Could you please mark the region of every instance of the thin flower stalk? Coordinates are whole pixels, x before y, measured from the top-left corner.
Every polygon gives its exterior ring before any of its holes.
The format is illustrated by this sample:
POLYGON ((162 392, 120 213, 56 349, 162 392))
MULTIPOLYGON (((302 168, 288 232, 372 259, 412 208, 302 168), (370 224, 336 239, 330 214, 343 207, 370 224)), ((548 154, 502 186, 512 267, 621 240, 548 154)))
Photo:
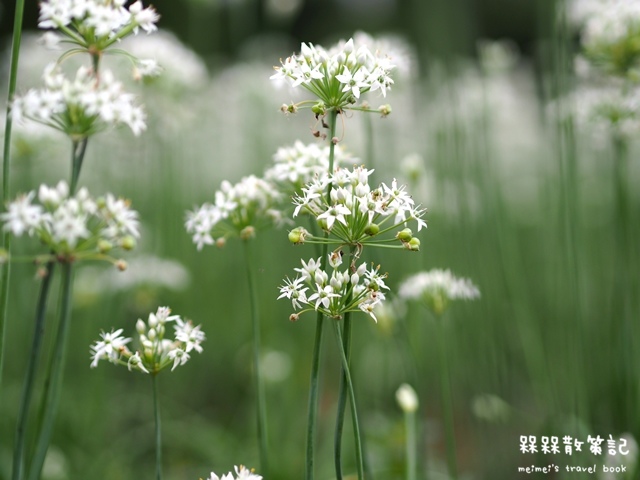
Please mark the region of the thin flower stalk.
POLYGON ((39 417, 36 445, 28 475, 28 480, 38 480, 41 476, 44 463, 51 437, 59 403, 64 369, 66 349, 71 315, 73 272, 73 264, 66 263, 62 266, 61 309, 57 335, 54 350, 47 374, 44 391, 42 397, 41 413, 39 417))
MULTIPOLYGON (((336 473, 336 479, 341 480, 343 477, 341 456, 342 458, 342 442, 344 419, 346 409, 347 393, 347 386, 346 373, 343 368, 340 381, 337 410, 336 415, 336 425, 334 435, 334 462, 336 473)), ((344 350, 347 361, 350 361, 351 319, 351 312, 347 312, 344 317, 342 329, 343 339, 342 349, 344 350)))
POLYGON ((154 413, 155 433, 156 466, 156 480, 162 480, 162 449, 161 426, 161 420, 159 402, 157 374, 151 375, 153 398, 154 413))
POLYGON ((267 476, 269 471, 268 466, 268 439, 267 414, 264 382, 262 377, 260 360, 261 356, 261 335, 259 306, 257 296, 254 267, 251 261, 249 240, 243 240, 244 254, 250 299, 253 335, 253 350, 254 378, 256 394, 256 415, 260 460, 260 469, 267 476))
POLYGON ((456 445, 454 423, 453 402, 451 390, 449 364, 447 353, 447 348, 443 322, 443 318, 437 317, 436 321, 438 332, 437 338, 440 364, 440 371, 442 403, 445 427, 446 451, 448 469, 450 478, 453 480, 458 480, 456 445))
MULTIPOLYGON (((11 105, 16 89, 19 58, 24 8, 24 0, 16 0, 15 8, 13 34, 9 75, 9 81, 7 99, 7 105, 11 105)), ((8 308, 10 269, 10 262, 0 262, 0 392, 2 385, 4 354, 4 348, 8 308)), ((9 109, 7 107, 3 149, 3 163, 2 167, 3 177, 2 183, 3 187, 2 200, 5 205, 10 199, 10 188, 11 140, 13 124, 9 109)), ((8 256, 11 250, 11 239, 7 232, 2 232, 0 249, 2 254, 8 256)))
POLYGON ((46 307, 51 284, 51 280, 56 262, 51 261, 46 264, 46 273, 43 277, 37 305, 31 349, 22 393, 18 416, 14 446, 12 473, 11 480, 21 480, 24 478, 26 434, 28 424, 29 412, 33 397, 35 380, 37 368, 41 355, 41 350, 46 313, 46 307))
MULTIPOLYGON (((306 463, 305 480, 313 480, 314 475, 315 442, 317 426, 317 416, 319 385, 320 363, 321 351, 323 335, 324 314, 319 310, 316 315, 316 328, 314 336, 314 343, 310 376, 307 426, 306 449, 306 463)), ((329 158, 328 172, 332 172, 334 168, 335 152, 335 143, 331 140, 335 137, 337 117, 338 113, 335 109, 329 112, 329 158)), ((328 244, 324 244, 322 247, 321 261, 324 262, 327 257, 328 251, 328 244)), ((330 191, 328 188, 327 195, 327 202, 329 198, 330 191)), ((326 231, 323 236, 328 239, 328 234, 326 231)))
POLYGON ((418 398, 414 389, 409 384, 402 384, 396 393, 396 398, 400 407, 403 411, 405 423, 406 447, 405 457, 406 467, 406 480, 417 480, 417 444, 416 421, 415 413, 418 408, 418 398))

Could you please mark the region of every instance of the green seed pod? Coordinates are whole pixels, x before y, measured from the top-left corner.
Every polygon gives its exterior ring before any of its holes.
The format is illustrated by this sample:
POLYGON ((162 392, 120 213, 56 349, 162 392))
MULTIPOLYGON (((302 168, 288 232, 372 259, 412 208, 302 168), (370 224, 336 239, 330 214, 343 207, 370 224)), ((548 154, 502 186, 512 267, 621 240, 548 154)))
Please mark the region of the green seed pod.
POLYGON ((114 245, 110 242, 106 240, 103 239, 98 241, 97 248, 100 253, 106 253, 112 250, 113 246, 114 245))
POLYGON ((378 225, 376 224, 369 224, 365 229, 365 233, 370 236, 374 236, 379 233, 380 229, 378 225))
POLYGON ((311 109, 314 114, 319 115, 325 115, 326 113, 326 108, 324 103, 320 101, 317 104, 313 105, 311 109))
POLYGON ((396 233, 396 238, 403 242, 409 242, 413 237, 411 229, 407 228, 406 228, 396 233))
POLYGON ((131 236, 125 236, 121 241, 121 245, 120 245, 123 249, 128 251, 134 249, 137 243, 135 238, 131 236))
POLYGON ((409 248, 412 251, 419 251, 420 249, 420 241, 418 238, 414 237, 408 242, 409 248))

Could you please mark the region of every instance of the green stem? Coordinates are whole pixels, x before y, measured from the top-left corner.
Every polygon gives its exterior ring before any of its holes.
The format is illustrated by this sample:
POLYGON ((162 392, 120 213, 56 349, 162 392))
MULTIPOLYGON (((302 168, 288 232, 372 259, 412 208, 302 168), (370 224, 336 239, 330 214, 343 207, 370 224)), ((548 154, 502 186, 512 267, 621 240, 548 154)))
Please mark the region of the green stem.
POLYGON ((155 430, 156 467, 156 480, 162 480, 162 451, 161 428, 161 421, 159 405, 159 399, 157 383, 157 374, 152 374, 151 377, 152 381, 153 399, 154 410, 155 430))
POLYGON ((37 437, 35 451, 30 463, 30 468, 28 475, 28 480, 36 480, 40 478, 46 455, 49 446, 59 402, 64 368, 64 361, 71 314, 73 271, 72 264, 66 262, 62 268, 62 277, 61 296, 62 300, 58 330, 53 356, 49 366, 42 396, 42 403, 38 420, 37 437))
MULTIPOLYGON (((318 312, 316 319, 316 327, 310 376, 307 428, 306 449, 306 461, 305 480, 313 480, 314 476, 314 465, 315 441, 317 426, 317 417, 319 382, 320 360, 321 349, 323 334, 323 324, 324 320, 322 312, 318 312)), ((329 156, 329 175, 334 171, 335 146, 333 139, 335 136, 338 111, 332 110, 329 113, 329 126, 330 130, 329 137, 329 143, 330 147, 329 156)), ((328 251, 328 244, 322 245, 322 254, 320 258, 320 268, 325 268, 328 251)), ((327 200, 330 203, 330 195, 331 185, 328 185, 327 200)), ((324 238, 328 238, 328 234, 325 231, 324 238)))
POLYGON ((436 316, 437 331, 440 362, 440 371, 442 402, 445 428, 446 446, 446 452, 449 475, 452 480, 458 480, 457 467, 453 409, 448 359, 446 349, 446 341, 442 316, 436 316))
POLYGON ((24 383, 20 406, 18 416, 18 420, 15 439, 13 461, 12 480, 22 480, 24 476, 24 455, 29 407, 32 401, 37 365, 38 365, 41 352, 41 345, 44 332, 44 327, 47 301, 51 283, 51 279, 55 265, 54 261, 46 264, 46 275, 43 279, 41 284, 36 313, 31 350, 24 383))
MULTIPOLYGON (((334 438, 334 461, 337 480, 342 480, 341 452, 342 450, 342 437, 343 431, 345 410, 347 397, 346 373, 343 368, 340 379, 340 383, 336 419, 336 424, 334 438)), ((350 311, 344 314, 343 337, 342 348, 349 363, 350 357, 351 329, 351 324, 350 311)), ((350 299, 346 301, 349 303, 350 299)))
POLYGON ((417 442, 416 425, 415 412, 411 411, 406 411, 404 415, 405 420, 406 438, 406 476, 407 480, 416 480, 417 464, 417 442))
MULTIPOLYGON (((2 198, 5 205, 9 202, 10 167, 11 149, 12 120, 9 109, 15 93, 17 80, 17 76, 24 8, 24 0, 16 0, 15 9, 13 35, 8 92, 3 152, 3 191, 2 198)), ((1 392, 4 352, 4 341, 6 329, 6 323, 8 307, 10 268, 10 262, 6 261, 0 268, 1 272, 0 277, 0 390, 1 392)), ((3 230, 1 247, 8 253, 10 249, 11 238, 8 231, 3 230)))
POLYGON ((73 195, 76 191, 78 180, 86 151, 88 140, 88 138, 84 138, 79 141, 74 140, 72 146, 72 170, 71 175, 70 194, 73 195))
POLYGON ((266 478, 268 475, 268 456, 267 423, 266 404, 264 387, 261 374, 260 359, 260 323, 259 308, 253 268, 251 260, 249 242, 248 240, 243 240, 244 252, 250 298, 253 333, 253 348, 254 374, 256 395, 257 421, 257 428, 259 445, 260 461, 260 472, 266 478))
POLYGON ((358 479, 363 480, 364 478, 364 468, 362 450, 362 444, 359 426, 355 396, 348 360, 344 348, 344 341, 338 320, 333 322, 341 358, 343 371, 345 376, 349 395, 349 400, 352 416, 352 420, 354 437, 356 454, 356 463, 358 479))

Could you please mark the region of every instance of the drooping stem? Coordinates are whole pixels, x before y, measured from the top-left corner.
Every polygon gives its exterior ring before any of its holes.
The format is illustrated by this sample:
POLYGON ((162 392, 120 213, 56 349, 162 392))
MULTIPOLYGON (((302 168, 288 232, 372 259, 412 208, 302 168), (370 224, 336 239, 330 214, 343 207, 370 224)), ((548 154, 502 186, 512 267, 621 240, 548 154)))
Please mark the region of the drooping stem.
POLYGON ((456 447, 454 428, 454 422, 448 358, 446 348, 446 341, 442 316, 436 316, 438 352, 440 359, 440 373, 442 402, 445 430, 446 452, 449 476, 453 480, 458 480, 457 470, 456 447))
POLYGON ((256 395, 257 421, 257 428, 260 458, 260 471, 266 478, 268 475, 268 446, 267 423, 266 402, 260 362, 261 351, 260 340, 260 318, 255 279, 254 276, 255 267, 252 265, 250 251, 249 240, 243 240, 246 267, 250 298, 253 335, 253 346, 254 378, 256 395))
MULTIPOLYGON (((324 318, 322 313, 318 311, 316 319, 316 324, 310 378, 307 427, 306 450, 306 463, 305 480, 313 480, 314 474, 315 441, 317 426, 317 416, 319 385, 320 359, 323 334, 323 328, 324 318)), ((329 175, 334 171, 335 146, 333 140, 336 130, 336 124, 338 112, 332 109, 329 113, 329 143, 330 147, 329 156, 329 175)), ((328 245, 325 243, 322 247, 322 254, 320 258, 320 264, 322 269, 324 269, 328 252, 328 245)), ((330 196, 331 184, 328 185, 327 201, 330 201, 330 196)), ((325 231, 324 238, 328 238, 328 234, 325 231)))
MULTIPOLYGON (((9 185, 10 181, 10 167, 12 126, 13 124, 9 109, 15 93, 16 87, 24 7, 24 0, 16 0, 15 9, 9 80, 4 138, 2 172, 3 170, 3 191, 2 196, 3 204, 7 205, 10 195, 9 185)), ((0 264, 0 377, 0 391, 1 391, 4 354, 4 340, 6 329, 6 321, 8 309, 10 266, 10 261, 0 264)), ((10 237, 9 232, 3 230, 1 235, 2 239, 1 247, 8 254, 10 250, 10 237)))
POLYGON ((341 358, 343 372, 346 379, 346 383, 347 387, 352 419, 356 458, 356 464, 358 479, 364 480, 364 467, 362 449, 362 444, 359 425, 354 388, 350 372, 349 362, 344 349, 344 341, 338 320, 333 322, 341 358))
POLYGON ((62 267, 61 304, 60 318, 58 326, 58 330, 52 358, 48 369, 43 392, 38 424, 35 451, 30 463, 28 475, 28 480, 39 480, 49 445, 59 403, 63 376, 65 355, 71 314, 73 273, 72 263, 65 263, 62 267))
POLYGON ((153 399, 154 410, 155 430, 156 467, 156 480, 162 480, 162 451, 161 428, 161 419, 159 406, 159 402, 157 374, 153 373, 151 376, 152 381, 153 399))
POLYGON ((18 420, 15 438, 12 472, 12 480, 22 480, 24 477, 24 455, 26 439, 26 432, 29 410, 32 400, 37 367, 41 354, 41 347, 44 331, 44 327, 47 301, 50 289, 51 279, 55 264, 53 261, 46 264, 46 272, 41 285, 36 312, 31 350, 26 372, 21 400, 18 415, 18 420))

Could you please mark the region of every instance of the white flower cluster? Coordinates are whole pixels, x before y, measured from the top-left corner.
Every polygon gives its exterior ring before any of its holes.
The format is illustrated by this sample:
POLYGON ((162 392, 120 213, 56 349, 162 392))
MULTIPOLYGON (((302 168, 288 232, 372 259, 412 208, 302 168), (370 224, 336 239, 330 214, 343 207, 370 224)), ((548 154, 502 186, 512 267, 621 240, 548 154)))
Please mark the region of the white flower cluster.
MULTIPOLYGON (((293 201, 296 206, 293 217, 304 211, 314 216, 323 229, 330 232, 346 244, 362 244, 384 233, 402 226, 413 220, 417 223, 418 232, 427 224, 422 218, 426 211, 416 205, 404 186, 398 186, 397 181, 393 180, 389 187, 384 182, 378 188, 371 188, 367 180, 373 171, 361 166, 351 169, 338 169, 331 175, 318 176, 302 189, 302 194, 294 197, 293 201), (327 192, 330 188, 330 201, 327 203, 327 192)), ((419 242, 408 228, 397 234, 397 238, 410 250, 419 250, 419 242)))
POLYGON ((582 34, 582 41, 585 46, 601 44, 614 44, 622 41, 631 36, 637 36, 640 32, 640 3, 635 0, 599 0, 601 1, 590 2, 588 11, 585 12, 585 22, 582 34))
POLYGON ((0 215, 0 219, 5 222, 4 229, 16 236, 21 236, 26 233, 30 236, 35 236, 57 255, 73 255, 76 259, 80 253, 100 251, 105 253, 115 246, 130 250, 135 244, 135 238, 139 237, 137 212, 130 209, 128 201, 116 198, 112 194, 93 200, 86 188, 82 188, 73 196, 69 196, 69 188, 65 182, 61 180, 56 187, 51 188, 41 184, 38 194, 39 205, 32 203, 36 195, 35 190, 20 196, 8 206, 8 211, 0 215))
POLYGON ((131 371, 132 369, 155 375, 163 369, 172 364, 172 372, 178 365, 184 365, 190 358, 190 353, 194 351, 201 353, 203 349, 201 344, 205 339, 205 334, 201 331, 200 326, 194 326, 190 320, 182 320, 179 315, 170 315, 171 311, 168 307, 159 307, 156 313, 150 313, 146 323, 140 319, 135 323, 139 339, 139 350, 133 352, 126 346, 133 339, 122 336, 123 329, 119 329, 108 333, 101 333, 101 340, 96 341, 91 347, 91 367, 96 368, 100 360, 106 360, 113 364, 124 365, 131 371), (167 322, 174 322, 175 335, 173 340, 165 338, 167 322))
POLYGON ((390 73, 394 67, 389 58, 377 52, 372 53, 365 44, 357 46, 351 38, 348 42, 342 42, 328 50, 312 44, 302 43, 300 54, 292 56, 281 62, 281 66, 275 68, 277 73, 270 77, 275 80, 288 80, 293 87, 301 86, 317 97, 328 108, 342 109, 356 103, 363 93, 378 91, 384 96, 394 83, 390 73))
POLYGON ((273 223, 278 224, 282 221, 281 212, 274 208, 282 196, 273 185, 258 177, 251 175, 242 179, 239 183, 233 185, 226 180, 222 182, 220 190, 216 191, 214 204, 206 203, 195 210, 187 213, 186 229, 188 233, 193 234, 193 240, 199 251, 205 245, 216 244, 221 247, 229 236, 239 236, 246 240, 254 235, 255 231, 273 223))
POLYGON ((127 0, 45 0, 40 3, 39 27, 45 29, 57 29, 66 36, 67 40, 87 48, 93 46, 100 50, 116 42, 131 33, 137 33, 140 28, 148 33, 157 30, 156 23, 159 19, 157 12, 151 7, 144 8, 141 1, 137 1, 126 8, 127 0))
POLYGON ((73 80, 69 80, 60 72, 54 63, 46 68, 44 75, 45 89, 30 89, 24 96, 16 98, 12 104, 11 115, 16 122, 27 118, 62 131, 75 139, 83 138, 112 126, 123 124, 127 125, 135 135, 139 135, 146 127, 144 110, 136 104, 134 96, 123 91, 121 83, 117 82, 108 70, 97 76, 90 67, 81 67, 73 80))
POLYGON ((232 471, 220 477, 213 472, 212 471, 210 475, 207 480, 262 480, 263 477, 254 473, 252 469, 248 469, 242 465, 234 467, 235 471, 235 476, 232 471))
POLYGON ((575 110, 575 118, 578 125, 584 127, 590 127, 596 134, 606 138, 612 130, 619 135, 630 136, 637 134, 640 129, 640 91, 636 89, 625 90, 613 84, 603 86, 590 86, 577 89, 572 99, 575 110))
POLYGON ((435 269, 418 273, 408 278, 400 285, 399 292, 399 296, 405 299, 422 301, 437 314, 441 314, 446 308, 450 300, 472 300, 480 297, 480 291, 469 279, 456 277, 448 270, 435 269))
MULTIPOLYGON (((321 146, 316 143, 306 144, 298 140, 292 146, 280 147, 273 157, 274 165, 265 171, 265 179, 282 186, 284 191, 293 192, 298 191, 306 184, 329 170, 329 146, 321 146)), ((357 159, 353 157, 337 144, 334 148, 334 166, 337 167, 348 162, 357 163, 357 159)))
POLYGON ((333 270, 330 275, 321 268, 320 258, 306 262, 302 260, 302 268, 294 269, 301 274, 293 280, 287 279, 284 285, 280 287, 280 295, 277 299, 286 298, 291 300, 293 308, 300 311, 292 315, 292 320, 298 320, 299 314, 309 311, 320 311, 326 316, 339 319, 347 312, 362 311, 368 314, 377 321, 373 308, 385 300, 385 296, 382 290, 389 290, 384 281, 386 274, 378 274, 379 267, 368 269, 365 262, 356 268, 353 264, 343 272, 338 269, 342 263, 342 250, 337 250, 329 255, 328 261, 333 270))

